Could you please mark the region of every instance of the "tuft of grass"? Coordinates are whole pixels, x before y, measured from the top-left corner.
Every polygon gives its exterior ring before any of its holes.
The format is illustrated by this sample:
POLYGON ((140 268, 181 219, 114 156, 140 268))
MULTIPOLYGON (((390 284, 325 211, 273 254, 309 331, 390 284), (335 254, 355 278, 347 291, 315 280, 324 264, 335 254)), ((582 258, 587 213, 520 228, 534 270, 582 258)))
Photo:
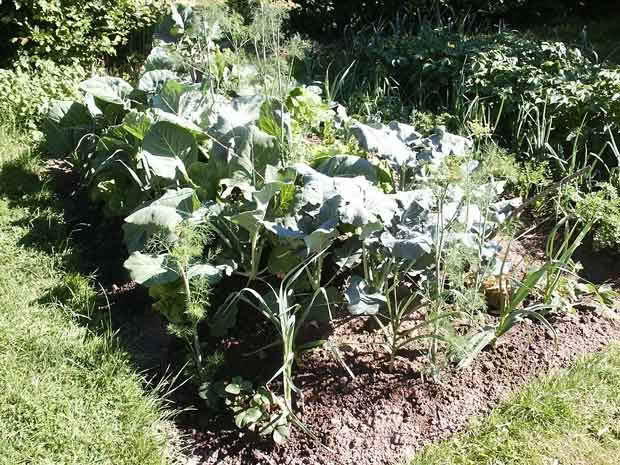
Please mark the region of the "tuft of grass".
POLYGON ((507 465, 608 465, 620 463, 620 345, 612 345, 602 353, 579 360, 569 369, 540 379, 530 384, 493 411, 487 420, 474 424, 470 430, 447 441, 428 446, 410 461, 408 465, 494 465, 498 464, 507 465))
POLYGON ((160 465, 170 463, 172 454, 169 443, 172 432, 161 398, 156 391, 145 392, 146 380, 132 369, 127 354, 120 349, 112 332, 95 334, 78 322, 74 315, 87 315, 92 311, 94 291, 88 278, 63 270, 63 254, 70 254, 70 242, 58 249, 57 228, 67 229, 50 200, 53 196, 42 182, 30 142, 13 131, 0 128, 0 236, 0 432, 0 464, 59 464, 160 465), (40 297, 51 293, 57 298, 44 300, 40 297), (50 237, 49 223, 52 219, 55 223, 50 237))

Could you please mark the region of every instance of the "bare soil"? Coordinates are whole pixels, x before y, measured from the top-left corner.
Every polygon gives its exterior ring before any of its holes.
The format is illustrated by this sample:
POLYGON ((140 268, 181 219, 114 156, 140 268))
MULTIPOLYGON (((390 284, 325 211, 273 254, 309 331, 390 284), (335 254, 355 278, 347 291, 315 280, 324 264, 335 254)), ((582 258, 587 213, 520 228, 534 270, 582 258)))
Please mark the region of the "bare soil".
MULTIPOLYGON (((202 428, 190 429, 192 453, 203 464, 284 464, 393 465, 411 456, 423 445, 464 429, 472 418, 486 413, 517 388, 532 378, 566 366, 579 356, 598 351, 610 342, 620 340, 620 322, 593 312, 557 317, 553 323, 557 333, 557 342, 537 324, 525 322, 504 337, 499 345, 482 353, 469 368, 461 371, 445 370, 438 384, 423 373, 420 357, 399 358, 392 372, 379 352, 358 349, 343 355, 357 378, 352 379, 326 350, 315 351, 305 357, 302 366, 297 367, 295 380, 303 395, 304 401, 299 416, 318 438, 314 439, 297 431, 285 446, 275 446, 266 441, 258 442, 225 422, 214 421, 202 428)), ((364 318, 358 318, 340 326, 334 337, 366 332, 364 318)))

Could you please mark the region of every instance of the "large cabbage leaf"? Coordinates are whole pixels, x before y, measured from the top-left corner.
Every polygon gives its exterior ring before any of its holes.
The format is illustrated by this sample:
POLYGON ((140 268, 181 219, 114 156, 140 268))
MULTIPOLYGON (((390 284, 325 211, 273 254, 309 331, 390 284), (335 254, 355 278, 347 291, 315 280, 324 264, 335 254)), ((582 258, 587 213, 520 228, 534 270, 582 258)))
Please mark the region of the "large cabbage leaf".
POLYGON ((45 150, 51 154, 58 156, 63 156, 75 150, 82 138, 95 129, 95 123, 87 107, 77 102, 54 100, 48 106, 43 125, 43 130, 45 134, 45 150))
POLYGON ((348 224, 354 226, 362 226, 370 223, 381 222, 390 224, 398 208, 397 202, 372 183, 362 176, 354 177, 332 177, 321 173, 302 163, 297 163, 294 167, 302 179, 302 186, 297 197, 296 204, 297 209, 309 218, 320 223, 331 220, 335 220, 342 224, 348 224))
POLYGON ((423 137, 411 126, 396 122, 392 122, 387 125, 378 124, 374 125, 366 125, 356 121, 350 128, 351 133, 355 136, 361 147, 368 151, 373 152, 390 163, 393 169, 401 171, 405 168, 416 168, 423 164, 430 164, 436 166, 448 155, 463 156, 470 150, 473 144, 470 139, 449 133, 442 127, 436 128, 430 137, 423 137))
POLYGON ((321 163, 316 169, 320 173, 333 177, 353 177, 362 176, 375 185, 378 181, 378 175, 377 168, 370 162, 366 159, 357 156, 349 155, 335 155, 321 163))
POLYGON ((143 250, 149 239, 156 233, 164 235, 168 242, 172 242, 176 239, 175 230, 176 226, 184 220, 192 217, 201 206, 193 189, 189 188, 175 190, 169 190, 160 198, 145 205, 127 217, 123 226, 125 244, 129 252, 143 250))
POLYGON ((143 68, 145 72, 157 70, 162 70, 177 71, 181 66, 181 59, 171 50, 167 47, 157 46, 152 48, 152 49, 145 61, 143 68))
POLYGON ((201 127, 206 128, 217 138, 225 137, 237 128, 244 127, 257 122, 260 116, 261 107, 266 98, 261 95, 244 95, 228 101, 220 98, 215 100, 213 104, 212 112, 207 115, 203 119, 201 127))
POLYGON ((279 166, 280 162, 280 151, 276 138, 265 133, 253 125, 238 127, 232 130, 220 141, 214 143, 211 153, 209 163, 212 170, 217 173, 218 182, 226 178, 226 184, 238 186, 248 197, 253 189, 261 187, 265 181, 265 172, 268 165, 279 166))
POLYGON ((163 86, 160 92, 153 97, 152 102, 153 107, 172 114, 196 124, 200 123, 205 112, 210 110, 212 105, 207 96, 200 89, 200 85, 187 84, 174 80, 169 80, 163 86))
POLYGON ((141 77, 138 84, 138 89, 148 93, 156 93, 162 89, 168 81, 177 80, 179 75, 175 72, 167 69, 155 69, 144 73, 141 77))
POLYGON ((104 102, 117 105, 128 108, 130 103, 128 96, 133 92, 133 87, 123 79, 115 77, 104 76, 102 77, 94 77, 80 83, 79 89, 96 98, 104 102))
POLYGON ((375 290, 361 277, 357 275, 352 275, 350 284, 345 292, 345 299, 347 303, 347 309, 353 316, 366 315, 376 315, 380 310, 386 306, 387 302, 385 296, 375 290))
POLYGON ((142 149, 142 153, 145 163, 153 174, 158 177, 170 180, 174 180, 188 177, 185 166, 197 160, 197 146, 196 141, 192 133, 185 129, 174 124, 164 121, 160 121, 151 126, 145 136, 142 149))

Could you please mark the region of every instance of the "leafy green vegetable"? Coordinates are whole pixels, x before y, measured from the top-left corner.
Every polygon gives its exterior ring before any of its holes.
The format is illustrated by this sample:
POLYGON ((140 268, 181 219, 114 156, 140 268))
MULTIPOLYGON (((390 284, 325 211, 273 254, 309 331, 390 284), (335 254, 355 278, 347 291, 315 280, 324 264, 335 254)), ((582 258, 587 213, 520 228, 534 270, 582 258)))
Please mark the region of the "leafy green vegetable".
POLYGON ((160 121, 151 126, 145 136, 143 146, 143 155, 145 163, 149 170, 156 176, 170 180, 174 180, 188 177, 185 166, 197 160, 197 145, 194 137, 188 130, 166 121, 160 121))
POLYGON ((106 76, 101 77, 95 77, 82 82, 78 88, 83 91, 104 102, 125 107, 129 106, 129 95, 133 92, 133 87, 123 79, 106 76))
POLYGON ((46 134, 45 147, 46 151, 58 156, 64 156, 76 149, 82 137, 94 130, 95 124, 94 120, 86 107, 80 103, 68 101, 57 101, 50 102, 44 122, 44 130, 46 134))

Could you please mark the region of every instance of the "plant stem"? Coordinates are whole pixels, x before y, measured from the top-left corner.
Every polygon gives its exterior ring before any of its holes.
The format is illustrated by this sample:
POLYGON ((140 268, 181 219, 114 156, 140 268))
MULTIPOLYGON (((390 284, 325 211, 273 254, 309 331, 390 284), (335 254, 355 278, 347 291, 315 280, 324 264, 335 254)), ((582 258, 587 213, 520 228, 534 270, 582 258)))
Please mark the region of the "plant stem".
MULTIPOLYGON (((198 332, 198 322, 194 321, 192 327, 192 341, 194 356, 195 361, 197 366, 197 370, 200 376, 202 376, 203 368, 202 354, 198 332)), ((189 305, 191 301, 191 291, 185 267, 180 267, 180 274, 184 285, 186 296, 186 305, 189 305)))

